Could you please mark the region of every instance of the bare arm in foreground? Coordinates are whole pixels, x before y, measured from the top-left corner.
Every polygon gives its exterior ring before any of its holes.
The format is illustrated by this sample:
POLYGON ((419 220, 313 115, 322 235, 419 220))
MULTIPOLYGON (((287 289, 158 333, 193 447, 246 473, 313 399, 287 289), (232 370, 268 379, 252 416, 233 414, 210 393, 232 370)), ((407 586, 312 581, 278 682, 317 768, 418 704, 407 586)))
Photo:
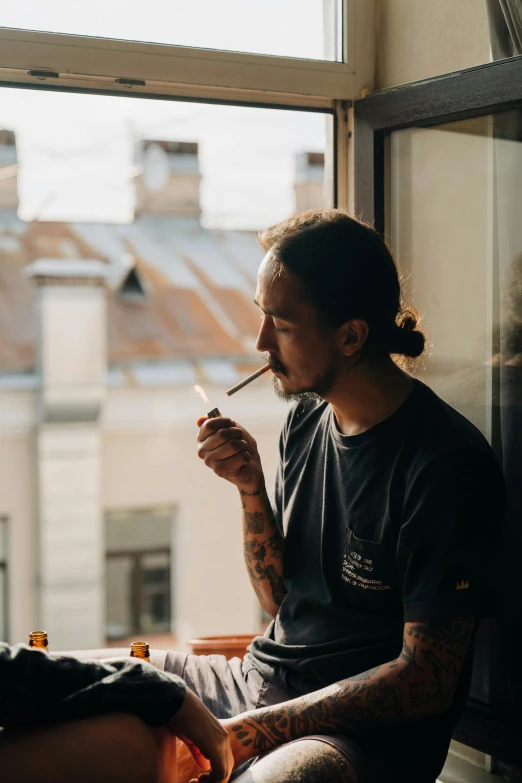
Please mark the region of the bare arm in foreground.
MULTIPOLYGON (((117 716, 136 733, 138 745, 148 730, 164 757, 177 736, 184 741, 201 768, 213 771, 210 780, 227 781, 232 768, 232 758, 227 732, 197 697, 189 690, 178 676, 157 671, 149 665, 130 659, 109 664, 54 656, 22 646, 12 647, 0 642, 0 726, 7 730, 0 734, 0 768, 5 771, 10 763, 13 769, 31 768, 30 756, 37 747, 45 748, 44 735, 58 755, 42 757, 42 769, 56 769, 57 758, 70 767, 86 753, 85 743, 87 736, 92 738, 92 754, 102 753, 102 761, 110 766, 113 760, 112 753, 102 735, 95 727, 102 723, 119 735, 121 724, 117 716), (65 746, 61 738, 68 737, 65 746)), ((49 781, 56 783, 63 778, 54 776, 49 772, 49 781)), ((79 772, 68 777, 75 780, 83 780, 79 772)), ((17 773, 16 781, 25 781, 24 777, 17 773)), ((47 780, 39 774, 38 780, 47 780)))

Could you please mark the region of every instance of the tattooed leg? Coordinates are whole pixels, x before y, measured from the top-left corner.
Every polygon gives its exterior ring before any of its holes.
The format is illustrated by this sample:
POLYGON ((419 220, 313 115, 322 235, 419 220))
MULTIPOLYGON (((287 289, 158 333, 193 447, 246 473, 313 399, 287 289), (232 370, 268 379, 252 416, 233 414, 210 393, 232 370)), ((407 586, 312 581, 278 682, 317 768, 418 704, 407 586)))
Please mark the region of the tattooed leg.
POLYGON ((246 772, 236 779, 236 783, 360 783, 354 768, 343 753, 327 743, 316 740, 305 740, 281 747, 265 756, 246 772))

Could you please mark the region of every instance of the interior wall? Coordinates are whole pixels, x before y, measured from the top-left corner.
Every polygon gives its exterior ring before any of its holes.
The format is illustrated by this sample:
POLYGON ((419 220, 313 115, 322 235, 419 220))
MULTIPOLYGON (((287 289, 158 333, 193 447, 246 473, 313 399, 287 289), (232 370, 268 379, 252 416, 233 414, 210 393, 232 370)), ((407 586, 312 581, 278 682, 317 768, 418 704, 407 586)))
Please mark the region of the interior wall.
POLYGON ((376 0, 376 90, 424 79, 486 63, 490 61, 489 34, 484 0, 376 0))

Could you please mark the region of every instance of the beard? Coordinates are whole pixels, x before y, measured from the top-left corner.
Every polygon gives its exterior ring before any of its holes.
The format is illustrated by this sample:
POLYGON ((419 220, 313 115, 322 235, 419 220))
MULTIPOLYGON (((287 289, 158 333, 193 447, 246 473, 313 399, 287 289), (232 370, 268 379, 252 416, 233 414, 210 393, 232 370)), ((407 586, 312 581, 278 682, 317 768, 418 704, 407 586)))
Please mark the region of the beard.
MULTIPOLYGON (((311 381, 303 379, 303 388, 292 391, 286 390, 279 378, 273 376, 273 384, 276 395, 283 401, 293 401, 305 403, 311 401, 323 401, 334 386, 339 374, 339 369, 332 360, 322 372, 316 375, 311 381)), ((277 371, 285 377, 290 376, 285 366, 270 357, 270 362, 273 369, 277 371)))

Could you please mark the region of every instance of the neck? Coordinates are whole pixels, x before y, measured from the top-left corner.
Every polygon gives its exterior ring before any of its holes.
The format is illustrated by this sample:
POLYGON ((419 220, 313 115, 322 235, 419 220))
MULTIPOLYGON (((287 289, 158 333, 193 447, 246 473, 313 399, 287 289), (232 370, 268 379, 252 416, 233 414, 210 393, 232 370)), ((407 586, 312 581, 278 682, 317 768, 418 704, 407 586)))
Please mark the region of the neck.
POLYGON ((326 398, 333 408, 339 432, 345 435, 355 435, 363 432, 389 417, 400 407, 410 394, 413 383, 411 377, 397 366, 390 357, 375 359, 377 358, 364 357, 349 370, 336 384, 326 398))

